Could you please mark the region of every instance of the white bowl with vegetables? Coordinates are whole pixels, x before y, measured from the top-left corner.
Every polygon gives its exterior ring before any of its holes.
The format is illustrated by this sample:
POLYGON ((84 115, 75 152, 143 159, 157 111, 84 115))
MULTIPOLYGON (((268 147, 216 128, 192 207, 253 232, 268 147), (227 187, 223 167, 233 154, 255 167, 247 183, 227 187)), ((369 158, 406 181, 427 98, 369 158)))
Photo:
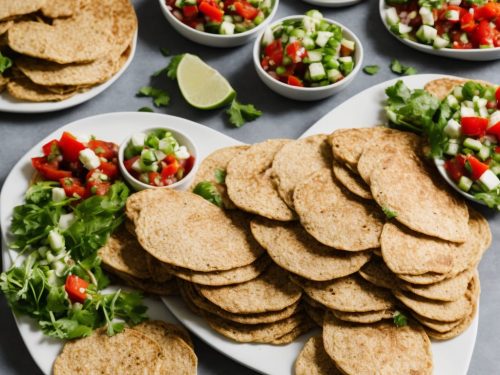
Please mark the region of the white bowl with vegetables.
POLYGON ((290 16, 276 21, 263 32, 255 42, 253 53, 254 64, 257 72, 262 81, 272 90, 281 95, 294 100, 309 101, 324 99, 339 92, 346 87, 358 73, 362 65, 363 57, 363 48, 359 40, 354 33, 340 24, 332 20, 324 18, 321 13, 316 10, 311 10, 304 15, 290 16))
POLYGON ((206 0, 199 2, 195 0, 159 0, 160 7, 165 17, 172 27, 183 36, 194 42, 213 47, 232 47, 244 44, 255 38, 258 34, 272 19, 277 11, 279 0, 219 1, 206 0))
POLYGON ((137 191, 152 188, 171 188, 184 191, 191 183, 196 172, 197 164, 197 150, 193 141, 185 134, 175 130, 161 127, 149 129, 132 134, 121 144, 118 152, 119 166, 121 172, 126 181, 137 191))
POLYGON ((363 0, 303 0, 304 2, 315 5, 323 7, 341 7, 353 5, 362 1, 363 0))
MULTIPOLYGON (((479 15, 478 9, 471 11, 472 2, 450 0, 441 4, 440 10, 433 8, 432 3, 416 6, 417 2, 412 0, 406 1, 400 1, 380 0, 379 11, 381 19, 388 31, 400 41, 406 45, 425 53, 456 59, 474 61, 486 61, 500 59, 500 38, 496 37, 500 27, 500 22, 490 21, 488 16, 479 15)), ((486 0, 485 4, 479 5, 484 13, 493 14, 495 11, 486 8, 495 7, 500 13, 500 4, 486 0)))

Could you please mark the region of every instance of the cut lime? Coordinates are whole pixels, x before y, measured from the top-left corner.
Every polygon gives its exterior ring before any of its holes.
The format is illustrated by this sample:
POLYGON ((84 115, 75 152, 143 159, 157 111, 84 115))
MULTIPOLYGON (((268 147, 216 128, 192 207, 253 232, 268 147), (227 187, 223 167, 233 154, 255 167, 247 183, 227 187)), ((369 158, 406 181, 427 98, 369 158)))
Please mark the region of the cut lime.
POLYGON ((205 110, 218 108, 229 104, 234 98, 236 93, 229 83, 219 72, 208 65, 195 55, 185 54, 178 66, 177 71, 177 79, 182 95, 189 104, 196 108, 205 110))

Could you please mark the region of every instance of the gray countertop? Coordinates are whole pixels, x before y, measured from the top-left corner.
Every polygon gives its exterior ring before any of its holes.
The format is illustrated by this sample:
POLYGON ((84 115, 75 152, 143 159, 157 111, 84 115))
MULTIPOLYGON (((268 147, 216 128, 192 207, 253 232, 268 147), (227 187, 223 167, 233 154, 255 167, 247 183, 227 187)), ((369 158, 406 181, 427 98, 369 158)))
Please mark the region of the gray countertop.
MULTIPOLYGON (((166 47, 174 54, 186 52, 195 53, 221 72, 231 83, 238 93, 240 102, 251 102, 265 113, 261 118, 239 129, 234 129, 227 123, 221 110, 207 112, 196 110, 188 106, 182 98, 175 82, 155 78, 154 85, 166 89, 171 95, 172 99, 170 107, 154 110, 196 121, 244 142, 254 142, 269 138, 285 137, 296 138, 330 110, 365 88, 395 77, 388 66, 392 58, 398 58, 402 63, 413 66, 421 73, 441 73, 499 82, 500 72, 500 62, 462 62, 423 54, 406 47, 389 35, 380 21, 378 13, 378 0, 368 0, 351 7, 339 9, 321 9, 326 16, 342 23, 356 33, 362 42, 365 50, 365 65, 378 64, 382 68, 376 76, 368 76, 361 73, 347 89, 335 97, 315 103, 303 103, 291 101, 271 92, 258 78, 252 62, 252 44, 232 49, 218 49, 201 46, 184 39, 169 26, 163 16, 156 0, 133 0, 139 19, 139 35, 136 55, 131 65, 119 80, 106 91, 92 100, 77 107, 54 113, 29 115, 0 113, 0 186, 4 182, 10 170, 19 158, 41 139, 61 126, 78 119, 107 112, 134 111, 143 106, 152 106, 149 98, 137 98, 134 94, 141 86, 149 84, 151 73, 164 66, 167 60, 159 53, 159 47, 166 47)), ((498 352, 500 333, 500 291, 500 218, 490 213, 489 218, 495 241, 491 249, 486 253, 480 266, 482 293, 478 336, 469 374, 498 374, 500 367, 500 356, 498 352)), ((11 313, 2 295, 0 299, 0 374, 36 374, 40 372, 26 349, 18 332, 11 313)), ((220 354, 195 338, 200 374, 250 374, 254 373, 220 354)), ((312 7, 298 0, 282 0, 276 17, 302 13, 312 7)))

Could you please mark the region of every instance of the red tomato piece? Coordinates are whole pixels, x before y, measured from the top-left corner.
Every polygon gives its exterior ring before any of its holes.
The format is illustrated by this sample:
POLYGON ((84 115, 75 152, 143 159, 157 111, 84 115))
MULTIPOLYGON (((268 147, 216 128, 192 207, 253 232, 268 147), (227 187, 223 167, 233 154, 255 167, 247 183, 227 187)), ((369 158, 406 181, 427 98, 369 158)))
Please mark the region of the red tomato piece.
POLYGON ((87 196, 85 187, 82 184, 80 179, 72 177, 68 177, 64 178, 60 178, 59 182, 61 186, 64 190, 67 197, 84 198, 87 196))
POLYGON ((459 154, 456 158, 450 159, 445 161, 445 166, 444 164, 445 169, 450 177, 456 182, 458 182, 465 172, 465 159, 460 155, 459 154), (462 161, 463 158, 463 162, 462 161))
POLYGON ((500 4, 498 3, 488 3, 484 5, 484 6, 476 8, 474 12, 474 18, 477 20, 492 20, 500 16, 500 4))
POLYGON ((124 161, 124 165, 126 170, 131 173, 134 172, 136 172, 132 169, 132 165, 141 157, 138 155, 124 161))
POLYGON ((160 173, 156 172, 149 172, 148 176, 149 180, 149 185, 156 186, 162 186, 161 177, 160 173))
POLYGON ((218 23, 222 22, 224 12, 217 5, 213 5, 206 1, 202 1, 199 6, 199 11, 201 12, 208 17, 213 21, 218 23))
POLYGON ((290 57, 293 63, 298 63, 302 61, 307 55, 307 50, 303 47, 301 42, 297 40, 287 45, 286 50, 287 55, 290 57))
POLYGON ((198 13, 198 7, 195 5, 186 5, 182 7, 182 11, 184 16, 189 19, 196 17, 198 13))
POLYGON ((87 182, 86 187, 86 193, 88 196, 92 195, 96 195, 101 196, 106 194, 111 186, 110 182, 100 180, 99 178, 95 179, 92 179, 87 182))
POLYGON ((179 164, 176 159, 176 161, 175 162, 170 164, 164 165, 161 172, 161 176, 162 180, 164 180, 172 176, 176 173, 179 168, 179 164))
POLYGON ((191 171, 195 163, 195 159, 194 156, 190 156, 189 158, 185 159, 183 163, 184 173, 186 175, 191 171))
POLYGON ((59 142, 55 139, 50 141, 44 145, 42 147, 43 154, 46 156, 50 156, 52 155, 54 156, 60 153, 59 148, 59 142))
POLYGON ((246 1, 237 1, 235 2, 234 3, 235 9, 238 14, 245 19, 252 20, 259 14, 259 10, 260 9, 256 8, 246 1))
POLYGON ((485 134, 486 129, 488 125, 488 119, 483 118, 479 117, 463 117, 461 120, 462 132, 464 135, 471 136, 481 136, 485 134))
POLYGON ((291 75, 289 76, 288 77, 288 81, 287 81, 289 85, 293 86, 302 87, 305 85, 303 83, 298 77, 291 75))
POLYGON ((265 51, 265 55, 270 58, 269 59, 269 64, 272 65, 280 65, 282 64, 283 56, 283 48, 282 44, 281 39, 277 39, 279 40, 275 40, 266 46, 265 51))
POLYGON ((79 152, 86 148, 84 144, 80 142, 71 134, 67 132, 64 132, 59 141, 59 146, 62 154, 65 161, 74 162, 79 160, 79 152))
POLYGON ((488 21, 483 19, 476 28, 472 34, 472 41, 477 47, 482 46, 493 46, 493 31, 488 21))
POLYGON ((471 177, 474 181, 479 179, 485 171, 489 169, 488 165, 480 161, 475 157, 472 155, 468 155, 466 160, 468 164, 470 167, 470 173, 471 177))
POLYGON ((91 140, 88 144, 88 148, 92 149, 97 156, 102 157, 108 160, 110 160, 116 157, 117 155, 118 150, 118 146, 115 144, 111 142, 107 142, 98 140, 91 140))
POLYGON ((486 132, 487 134, 495 136, 498 139, 496 140, 500 140, 500 122, 498 122, 491 127, 486 130, 486 132))
POLYGON ((42 157, 36 157, 31 159, 32 165, 44 178, 48 180, 57 181, 62 178, 67 177, 71 177, 72 175, 71 171, 60 170, 57 161, 48 162, 46 156, 42 157))
POLYGON ((65 284, 65 290, 67 293, 70 300, 74 303, 78 302, 79 303, 84 303, 87 297, 86 291, 89 285, 89 283, 75 275, 68 275, 65 284))
POLYGON ((97 169, 108 177, 111 181, 115 180, 118 176, 118 168, 116 164, 115 163, 105 162, 101 162, 100 166, 97 169))
POLYGON ((476 28, 476 24, 474 20, 474 16, 471 14, 467 12, 468 13, 464 13, 460 20, 461 25, 461 29, 466 32, 472 32, 476 28))

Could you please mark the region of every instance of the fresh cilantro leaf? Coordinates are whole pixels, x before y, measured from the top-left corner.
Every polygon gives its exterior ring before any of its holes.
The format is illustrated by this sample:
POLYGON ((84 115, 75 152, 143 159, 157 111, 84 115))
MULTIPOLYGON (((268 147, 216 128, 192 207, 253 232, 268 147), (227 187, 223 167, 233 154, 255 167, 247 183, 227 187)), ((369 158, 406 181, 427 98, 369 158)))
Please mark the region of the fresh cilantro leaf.
POLYGON ((394 324, 398 327, 402 327, 407 325, 408 323, 407 318, 404 314, 399 311, 395 311, 394 315, 393 316, 393 320, 394 324))
POLYGON ((262 111, 257 109, 251 104, 246 104, 246 105, 239 103, 236 99, 232 101, 230 108, 225 111, 229 116, 229 120, 231 124, 232 124, 236 127, 241 127, 246 123, 254 120, 262 115, 262 111))
POLYGON ((393 59, 390 66, 392 72, 393 72, 400 75, 410 75, 415 74, 418 72, 415 68, 407 66, 402 65, 397 59, 393 59))
POLYGON ((0 74, 4 73, 4 72, 12 66, 12 60, 6 56, 4 56, 0 51, 0 74))
POLYGON ((170 56, 170 52, 169 49, 168 49, 164 47, 160 48, 160 51, 163 56, 166 57, 170 56))
POLYGON ((153 102, 156 107, 164 106, 168 105, 170 101, 170 97, 167 92, 161 89, 156 88, 149 86, 145 86, 141 88, 140 88, 137 94, 137 96, 142 97, 149 97, 153 98, 153 102))
POLYGON ((146 106, 144 107, 142 107, 137 110, 140 112, 153 112, 155 111, 151 108, 146 106))
POLYGON ((369 75, 374 75, 378 73, 380 69, 381 68, 377 65, 368 65, 363 68, 363 72, 369 75))
POLYGON ((396 217, 398 215, 396 211, 390 210, 390 209, 386 207, 382 207, 382 209, 387 218, 388 219, 392 219, 396 217))
POLYGON ((214 175, 215 173, 215 180, 220 184, 224 184, 225 182, 226 175, 226 171, 222 169, 216 169, 214 175))
POLYGON ((170 79, 175 80, 177 77, 177 69, 180 62, 184 56, 184 54, 179 54, 181 55, 176 55, 172 57, 167 67, 167 75, 170 79))
POLYGON ((199 195, 210 202, 222 208, 222 200, 221 196, 214 185, 208 181, 203 181, 198 183, 193 190, 193 193, 199 195))

